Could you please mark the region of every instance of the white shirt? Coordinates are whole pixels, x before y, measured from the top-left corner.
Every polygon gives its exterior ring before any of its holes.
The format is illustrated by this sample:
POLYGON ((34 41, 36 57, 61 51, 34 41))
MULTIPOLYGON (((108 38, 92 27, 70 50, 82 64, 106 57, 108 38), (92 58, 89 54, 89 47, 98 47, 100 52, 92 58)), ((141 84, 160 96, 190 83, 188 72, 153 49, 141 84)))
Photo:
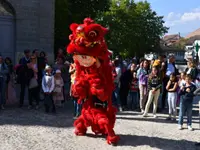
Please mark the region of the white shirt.
POLYGON ((115 70, 117 75, 114 82, 117 83, 119 83, 120 78, 122 73, 121 72, 121 68, 120 67, 116 67, 115 70))
POLYGON ((31 59, 26 57, 25 56, 25 60, 28 61, 31 59))
POLYGON ((44 75, 43 79, 42 80, 42 88, 45 94, 47 92, 51 93, 54 89, 55 87, 54 76, 50 75, 52 76, 44 75))
POLYGON ((187 72, 187 74, 190 74, 191 72, 191 68, 189 68, 187 72))
POLYGON ((166 75, 169 76, 173 73, 175 72, 175 68, 173 64, 169 63, 168 62, 166 75))
POLYGON ((182 79, 179 84, 179 87, 181 87, 185 85, 186 83, 184 79, 182 79))

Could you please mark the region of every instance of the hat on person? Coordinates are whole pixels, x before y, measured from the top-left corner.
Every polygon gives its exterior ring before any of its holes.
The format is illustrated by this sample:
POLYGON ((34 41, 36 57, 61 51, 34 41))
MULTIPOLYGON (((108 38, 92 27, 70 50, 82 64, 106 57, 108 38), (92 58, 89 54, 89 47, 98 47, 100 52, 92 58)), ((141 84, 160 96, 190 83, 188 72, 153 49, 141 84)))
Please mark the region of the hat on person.
POLYGON ((56 69, 56 74, 58 74, 62 72, 58 69, 57 71, 56 69))
POLYGON ((161 64, 160 59, 159 61, 158 59, 154 61, 153 66, 154 67, 160 66, 161 64))
POLYGON ((171 52, 168 56, 168 58, 171 58, 176 56, 172 53, 171 52))
POLYGON ((45 71, 49 70, 50 68, 51 70, 51 66, 47 65, 45 67, 45 71))

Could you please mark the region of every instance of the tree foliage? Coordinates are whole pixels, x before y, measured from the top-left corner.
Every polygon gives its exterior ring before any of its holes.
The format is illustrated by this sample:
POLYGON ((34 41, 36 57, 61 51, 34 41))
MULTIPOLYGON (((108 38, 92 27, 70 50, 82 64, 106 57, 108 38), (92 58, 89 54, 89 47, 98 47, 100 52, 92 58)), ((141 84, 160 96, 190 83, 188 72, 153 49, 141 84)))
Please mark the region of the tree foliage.
POLYGON ((115 53, 120 53, 124 55, 129 56, 144 54, 144 52, 151 51, 159 47, 160 40, 160 36, 167 32, 167 28, 162 24, 164 24, 163 17, 157 15, 155 11, 152 10, 148 2, 140 2, 136 3, 132 0, 56 0, 55 28, 55 49, 61 46, 64 46, 68 44, 68 37, 71 32, 69 29, 69 25, 74 22, 81 23, 85 17, 91 17, 100 23, 107 27, 109 27, 110 31, 106 38, 108 43, 109 49, 114 50, 115 53))
POLYGON ((56 0, 55 3, 55 49, 58 49, 59 47, 63 47, 67 45, 69 41, 68 38, 69 34, 71 34, 71 32, 69 29, 69 25, 74 22, 81 23, 85 17, 90 17, 95 18, 97 14, 98 14, 103 11, 107 11, 109 9, 110 5, 110 0, 56 0))
POLYGON ((97 21, 102 24, 110 28, 110 33, 107 38, 108 44, 110 49, 113 49, 115 53, 122 52, 130 56, 144 54, 144 52, 152 51, 159 47, 160 40, 160 36, 161 36, 167 32, 167 28, 162 24, 164 24, 163 17, 157 15, 155 11, 152 11, 150 5, 147 1, 135 3, 133 0, 113 0, 109 11, 103 13, 98 16, 97 21))

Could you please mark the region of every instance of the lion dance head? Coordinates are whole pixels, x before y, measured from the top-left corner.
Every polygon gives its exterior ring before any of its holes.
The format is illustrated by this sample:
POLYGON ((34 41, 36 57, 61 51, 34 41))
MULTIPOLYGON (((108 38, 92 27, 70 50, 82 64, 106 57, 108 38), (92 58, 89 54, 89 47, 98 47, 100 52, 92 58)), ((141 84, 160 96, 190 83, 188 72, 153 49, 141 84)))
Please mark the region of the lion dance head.
POLYGON ((67 53, 75 55, 72 57, 76 60, 81 61, 81 62, 84 66, 88 66, 92 65, 95 61, 94 57, 95 58, 102 59, 102 60, 107 59, 110 54, 107 47, 104 37, 107 34, 108 30, 108 29, 103 27, 99 24, 94 23, 94 21, 93 20, 89 18, 85 18, 83 22, 83 24, 79 24, 73 23, 70 25, 70 30, 71 28, 72 33, 69 37, 70 41, 70 43, 67 48, 67 53))

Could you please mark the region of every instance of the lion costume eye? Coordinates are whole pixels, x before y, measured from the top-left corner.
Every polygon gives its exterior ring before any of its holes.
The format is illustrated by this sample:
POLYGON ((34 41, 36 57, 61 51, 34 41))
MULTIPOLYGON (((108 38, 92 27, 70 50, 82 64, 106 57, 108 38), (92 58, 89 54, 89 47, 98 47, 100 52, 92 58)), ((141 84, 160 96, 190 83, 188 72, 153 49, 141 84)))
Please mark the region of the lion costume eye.
POLYGON ((97 32, 95 31, 90 31, 88 35, 90 37, 96 37, 97 36, 97 32))

